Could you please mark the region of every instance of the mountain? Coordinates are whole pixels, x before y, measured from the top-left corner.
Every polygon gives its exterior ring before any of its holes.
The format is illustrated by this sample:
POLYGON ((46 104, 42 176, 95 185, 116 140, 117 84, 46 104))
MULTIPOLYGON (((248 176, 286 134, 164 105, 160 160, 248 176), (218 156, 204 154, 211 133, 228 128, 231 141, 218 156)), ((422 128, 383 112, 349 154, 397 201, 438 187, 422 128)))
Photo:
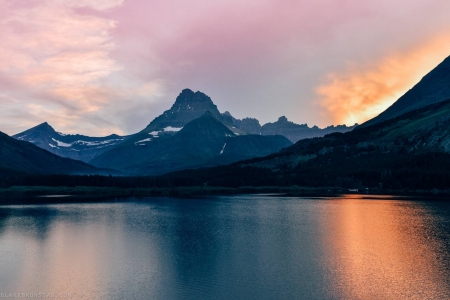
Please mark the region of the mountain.
MULTIPOLYGON (((90 163, 98 167, 112 167, 129 173, 143 175, 155 175, 188 168, 193 168, 205 165, 214 165, 232 162, 242 159, 269 154, 291 145, 287 139, 279 136, 267 137, 249 135, 247 136, 238 136, 216 118, 217 114, 207 112, 203 115, 186 124, 172 136, 164 135, 160 137, 160 133, 164 134, 164 131, 153 131, 144 135, 139 135, 141 140, 133 142, 135 138, 128 140, 124 143, 94 158, 90 163)), ((162 127, 169 124, 165 123, 162 127)))
POLYGON ((217 119, 221 120, 222 116, 216 106, 208 96, 203 93, 198 91, 194 93, 191 89, 184 89, 177 98, 175 102, 170 109, 154 119, 143 131, 145 132, 160 131, 166 128, 173 128, 176 132, 176 129, 180 129, 193 120, 198 118, 207 112, 209 112, 217 119))
POLYGON ((0 175, 8 175, 15 172, 20 173, 45 174, 107 174, 111 172, 107 170, 101 170, 82 162, 58 156, 40 148, 28 142, 17 140, 1 132, 0 133, 0 175))
POLYGON ((184 89, 179 95, 170 109, 164 112, 153 120, 148 126, 139 132, 126 136, 111 135, 104 137, 91 137, 77 134, 71 135, 57 132, 46 122, 13 136, 16 139, 30 142, 41 148, 60 156, 83 161, 88 163, 101 154, 115 148, 120 149, 133 146, 141 141, 149 138, 162 140, 173 136, 187 124, 208 112, 237 136, 248 135, 281 135, 287 137, 292 143, 304 138, 322 136, 330 132, 345 132, 353 129, 353 127, 339 126, 331 126, 321 130, 315 126, 310 128, 306 125, 295 124, 282 117, 276 123, 269 123, 261 126, 257 119, 251 118, 236 119, 227 111, 221 114, 211 98, 199 91, 195 92, 189 89, 184 89))
POLYGON ((243 118, 239 123, 239 124, 238 128, 250 134, 254 134, 259 135, 261 134, 261 126, 258 120, 253 118, 243 118))
POLYGON ((327 134, 335 132, 347 132, 352 130, 358 126, 358 124, 351 126, 342 125, 334 126, 333 125, 322 129, 316 126, 310 127, 306 124, 300 125, 287 120, 285 116, 280 117, 277 122, 271 123, 267 123, 261 126, 258 120, 253 118, 235 119, 228 111, 222 114, 222 121, 231 128, 236 133, 245 134, 268 135, 280 135, 284 136, 294 143, 302 139, 317 137, 321 137, 327 134), (236 131, 240 129, 243 133, 236 131))
POLYGON ((363 127, 372 125, 401 115, 405 113, 431 104, 450 99, 450 56, 445 59, 445 60, 429 73, 417 84, 391 106, 378 116, 368 121, 361 125, 363 127))
POLYGON ((236 136, 233 138, 229 138, 223 148, 223 152, 200 167, 229 164, 241 160, 243 160, 255 157, 262 157, 276 152, 293 144, 283 136, 279 135, 268 136, 254 135, 247 135, 243 136, 236 136))
POLYGON ((286 117, 282 116, 278 120, 277 122, 264 124, 261 128, 261 135, 282 135, 289 139, 290 141, 294 143, 302 139, 317 137, 321 137, 329 133, 336 132, 347 132, 353 130, 357 125, 357 124, 347 127, 346 125, 330 126, 323 129, 318 128, 317 126, 309 127, 305 124, 300 125, 289 121, 286 117))
POLYGON ((87 162, 96 156, 104 152, 110 148, 123 142, 128 137, 122 137, 114 134, 104 137, 91 137, 75 134, 77 135, 70 135, 57 132, 46 122, 37 126, 15 135, 12 137, 18 140, 30 142, 43 149, 62 157, 70 158, 82 161, 87 162))
POLYGON ((399 189, 404 188, 417 189, 450 188, 450 99, 405 113, 402 115, 370 126, 358 128, 350 132, 329 134, 321 138, 303 139, 292 146, 270 155, 239 162, 226 166, 182 171, 166 175, 166 179, 184 185, 205 183, 212 186, 259 186, 263 185, 280 186, 296 185, 300 186, 358 188, 367 187, 399 189))

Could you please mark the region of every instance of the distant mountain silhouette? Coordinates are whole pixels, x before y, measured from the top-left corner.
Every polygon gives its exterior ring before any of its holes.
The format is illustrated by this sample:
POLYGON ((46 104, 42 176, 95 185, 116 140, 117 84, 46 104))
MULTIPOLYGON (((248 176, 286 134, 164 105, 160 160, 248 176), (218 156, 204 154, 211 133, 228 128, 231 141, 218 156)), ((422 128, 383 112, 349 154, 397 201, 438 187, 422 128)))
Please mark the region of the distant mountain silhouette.
POLYGON ((262 126, 261 131, 261 135, 282 135, 289 139, 290 141, 294 143, 302 139, 317 137, 322 137, 327 134, 335 132, 347 132, 353 130, 358 124, 351 126, 347 127, 346 125, 330 126, 323 129, 316 126, 310 127, 306 124, 299 125, 289 121, 284 115, 277 120, 279 121, 272 123, 268 123, 262 126))

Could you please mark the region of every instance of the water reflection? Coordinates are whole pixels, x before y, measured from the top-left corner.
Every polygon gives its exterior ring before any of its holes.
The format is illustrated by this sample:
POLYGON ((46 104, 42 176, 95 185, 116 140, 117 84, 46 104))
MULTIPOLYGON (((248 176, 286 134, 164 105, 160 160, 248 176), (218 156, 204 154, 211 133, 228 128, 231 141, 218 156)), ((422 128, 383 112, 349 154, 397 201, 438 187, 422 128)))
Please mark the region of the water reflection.
POLYGON ((327 228, 324 232, 324 242, 330 245, 327 265, 333 272, 333 283, 346 299, 410 299, 414 298, 423 299, 448 299, 450 287, 448 279, 450 272, 448 261, 449 257, 448 236, 449 214, 447 203, 440 203, 436 206, 430 203, 418 202, 371 200, 362 200, 357 196, 347 196, 344 203, 337 202, 327 206, 327 228), (437 218, 437 214, 443 214, 441 218, 437 218))
POLYGON ((74 293, 73 299, 293 299, 388 299, 411 298, 449 298, 450 214, 449 203, 378 199, 362 199, 356 195, 343 198, 278 198, 266 196, 241 196, 198 199, 130 199, 126 202, 21 206, 4 206, 0 208, 0 292, 35 292, 74 293))

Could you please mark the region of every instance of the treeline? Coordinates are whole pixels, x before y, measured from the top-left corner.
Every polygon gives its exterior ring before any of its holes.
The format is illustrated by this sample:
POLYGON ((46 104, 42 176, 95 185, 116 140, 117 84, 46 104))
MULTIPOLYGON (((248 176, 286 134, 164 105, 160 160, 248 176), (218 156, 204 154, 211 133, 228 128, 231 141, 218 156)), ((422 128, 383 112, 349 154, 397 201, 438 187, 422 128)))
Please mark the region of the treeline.
POLYGON ((192 170, 187 170, 156 177, 126 177, 87 175, 82 176, 60 175, 31 175, 3 173, 0 182, 0 187, 21 186, 64 186, 73 187, 78 186, 134 188, 171 187, 204 186, 233 187, 254 186, 254 187, 271 186, 285 187, 294 185, 307 187, 375 188, 398 189, 450 189, 450 155, 445 153, 434 153, 410 154, 401 151, 397 153, 383 153, 380 149, 374 148, 368 151, 357 154, 346 151, 335 151, 323 154, 294 168, 282 165, 276 172, 266 168, 259 168, 247 166, 243 167, 239 164, 192 170))
POLYGON ((403 152, 386 154, 379 151, 374 151, 354 156, 347 152, 335 151, 331 153, 320 155, 309 161, 300 164, 294 168, 283 166, 276 172, 266 169, 250 167, 229 166, 210 169, 177 172, 166 176, 181 185, 189 185, 192 181, 198 183, 203 181, 212 186, 238 187, 243 186, 291 186, 295 185, 309 187, 376 188, 399 189, 450 189, 450 155, 445 153, 410 154, 403 152))

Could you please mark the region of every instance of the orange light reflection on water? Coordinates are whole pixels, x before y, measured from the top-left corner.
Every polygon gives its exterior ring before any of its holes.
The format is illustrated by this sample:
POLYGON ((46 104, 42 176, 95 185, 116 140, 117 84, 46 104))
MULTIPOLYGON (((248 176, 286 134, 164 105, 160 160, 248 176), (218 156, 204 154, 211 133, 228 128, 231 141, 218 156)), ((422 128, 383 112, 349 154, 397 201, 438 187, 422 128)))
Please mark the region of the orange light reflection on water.
POLYGON ((442 246, 436 240, 429 237, 431 233, 426 231, 428 219, 426 210, 419 210, 410 203, 399 201, 367 200, 357 200, 358 195, 347 195, 327 213, 329 219, 327 223, 331 227, 324 231, 325 236, 324 241, 331 242, 333 251, 329 256, 329 267, 332 271, 331 280, 345 299, 431 299, 446 292, 448 285, 446 275, 441 273, 442 269, 441 263, 436 254, 440 252, 442 246), (410 251, 414 245, 414 251, 410 251))

